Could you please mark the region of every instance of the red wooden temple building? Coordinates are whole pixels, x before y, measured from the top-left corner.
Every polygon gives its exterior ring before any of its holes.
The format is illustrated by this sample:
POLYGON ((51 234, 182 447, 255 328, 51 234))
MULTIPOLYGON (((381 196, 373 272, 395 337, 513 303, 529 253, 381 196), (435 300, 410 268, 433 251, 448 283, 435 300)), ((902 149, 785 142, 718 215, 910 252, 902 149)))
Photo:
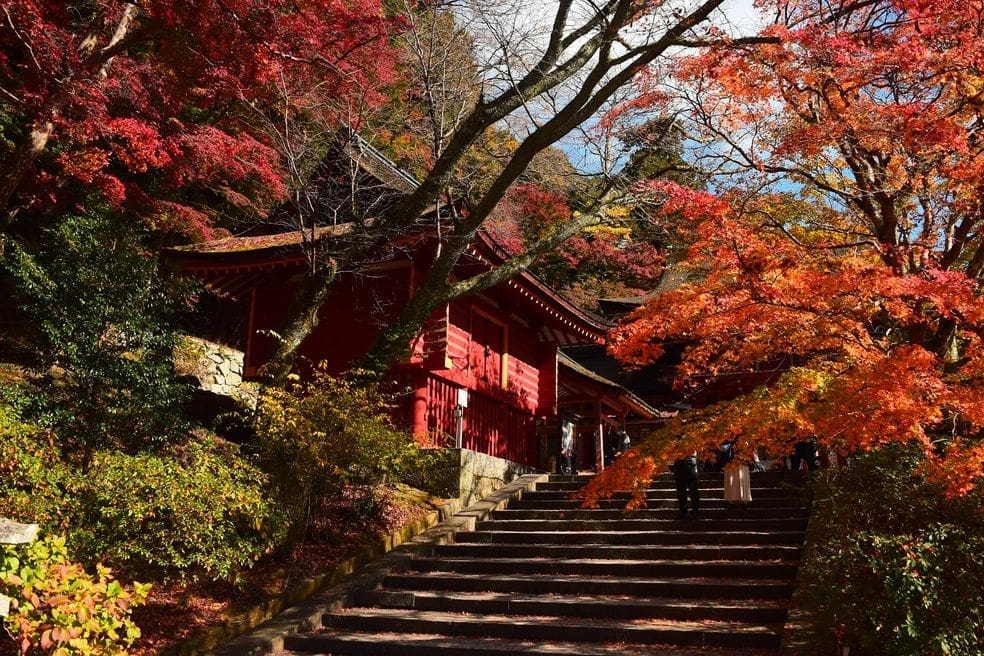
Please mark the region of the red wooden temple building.
MULTIPOLYGON (((482 293, 456 299, 435 313, 412 345, 411 358, 395 367, 391 375, 407 390, 396 418, 401 427, 446 443, 449 436, 460 437, 462 447, 551 470, 559 447, 560 419, 577 422, 579 430, 590 435, 599 426, 625 426, 634 421, 652 421, 659 413, 617 384, 581 368, 560 353, 561 347, 601 343, 613 323, 568 301, 535 276, 525 272, 482 293)), ((169 257, 186 274, 201 278, 212 291, 209 338, 244 352, 244 377, 255 377, 275 345, 268 333, 279 329, 310 257, 323 243, 325 252, 346 238, 351 228, 345 222, 310 230, 230 238, 171 250, 169 257)), ((358 272, 341 272, 320 311, 319 324, 301 347, 300 357, 314 363, 324 362, 330 373, 340 373, 357 364, 368 351, 383 326, 394 319, 417 288, 436 252, 434 217, 429 217, 414 234, 395 239, 375 263, 358 272)), ((310 188, 324 216, 336 216, 329 204, 340 190, 359 189, 355 197, 344 198, 343 204, 375 208, 414 189, 416 181, 352 132, 347 134, 313 177, 310 188)), ((509 255, 484 232, 477 237, 456 267, 455 276, 468 277, 502 263, 509 255)), ((599 460, 597 444, 580 441, 577 465, 586 469, 599 460)))
MULTIPOLYGON (((543 469, 554 467, 561 415, 580 422, 587 435, 599 424, 623 426, 631 420, 656 418, 655 410, 623 388, 582 368, 560 354, 560 347, 601 342, 612 324, 566 300, 531 273, 525 272, 484 292, 454 300, 437 312, 414 342, 410 359, 394 368, 392 375, 412 393, 405 395, 398 420, 404 428, 446 441, 460 429, 461 446, 543 469)), ((220 340, 243 351, 245 377, 253 376, 270 353, 274 342, 265 333, 278 330, 306 263, 302 240, 336 239, 339 228, 320 228, 314 234, 297 232, 225 239, 171 250, 169 257, 187 274, 201 278, 218 298, 212 314, 228 323, 220 340)), ((434 239, 419 238, 389 250, 389 256, 364 271, 341 273, 320 311, 320 323, 301 348, 301 358, 325 363, 330 372, 341 372, 355 365, 368 350, 384 324, 394 318, 415 289, 433 255, 434 239)), ((506 255, 490 237, 481 234, 458 267, 469 274, 501 263, 506 255)), ((577 462, 582 469, 593 466, 598 457, 595 443, 581 440, 577 462)))

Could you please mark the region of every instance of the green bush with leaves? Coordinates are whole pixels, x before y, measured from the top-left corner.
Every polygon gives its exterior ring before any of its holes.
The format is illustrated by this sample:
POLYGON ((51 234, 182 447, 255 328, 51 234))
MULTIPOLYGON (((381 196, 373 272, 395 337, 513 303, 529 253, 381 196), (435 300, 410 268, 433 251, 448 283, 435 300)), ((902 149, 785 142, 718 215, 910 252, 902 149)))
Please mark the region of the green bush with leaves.
POLYGON ((76 471, 62 460, 53 435, 41 427, 23 421, 17 409, 0 397, 0 497, 3 501, 0 511, 8 518, 43 525, 50 531, 66 532, 78 512, 76 495, 79 487, 79 478, 76 471))
POLYGON ((0 400, 0 509, 5 517, 39 524, 47 531, 66 534, 71 552, 88 566, 100 561, 152 578, 185 577, 230 578, 282 542, 287 524, 268 493, 269 481, 261 471, 241 457, 234 446, 204 436, 160 452, 131 455, 116 451, 96 451, 87 470, 62 459, 55 434, 23 421, 14 407, 0 400))
POLYGON ((402 483, 436 496, 443 497, 456 496, 459 492, 461 468, 461 459, 457 450, 438 448, 421 448, 407 458, 401 461, 396 475, 402 483))
POLYGON ((127 648, 141 634, 130 617, 132 610, 146 599, 150 586, 137 583, 125 587, 113 578, 108 568, 97 566, 94 574, 89 574, 78 564, 69 559, 64 537, 49 537, 28 545, 0 547, 0 591, 11 598, 11 612, 5 622, 5 627, 26 656, 114 656, 126 654, 127 648))
POLYGON ((267 494, 267 476, 237 455, 232 446, 197 440, 163 455, 145 454, 129 455, 117 452, 96 452, 86 478, 81 501, 83 514, 72 536, 78 555, 88 562, 100 559, 129 571, 156 578, 199 576, 230 579, 281 542, 286 528, 282 515, 267 494))
POLYGON ((290 543, 296 543, 306 532, 312 516, 312 510, 327 499, 340 499, 351 488, 368 487, 385 481, 416 448, 410 435, 393 430, 386 398, 376 386, 330 376, 319 366, 310 379, 301 382, 294 377, 283 387, 267 387, 261 391, 253 421, 261 465, 271 477, 291 524, 290 543))
POLYGON ((816 484, 816 505, 810 529, 816 541, 805 562, 806 581, 817 610, 819 635, 832 637, 855 653, 876 656, 978 656, 984 652, 984 514, 984 496, 977 494, 949 500, 941 489, 921 474, 921 450, 902 446, 888 446, 863 456, 851 467, 826 471, 816 484))
POLYGON ((63 449, 87 463, 96 449, 116 447, 133 452, 167 443, 184 434, 179 411, 187 389, 174 381, 172 353, 176 338, 171 326, 187 290, 182 282, 165 284, 155 260, 141 244, 141 238, 128 223, 116 220, 112 213, 95 213, 62 217, 43 233, 39 252, 33 253, 12 243, 4 262, 16 285, 17 301, 38 338, 34 346, 38 363, 48 373, 36 409, 39 420, 58 431, 63 449))

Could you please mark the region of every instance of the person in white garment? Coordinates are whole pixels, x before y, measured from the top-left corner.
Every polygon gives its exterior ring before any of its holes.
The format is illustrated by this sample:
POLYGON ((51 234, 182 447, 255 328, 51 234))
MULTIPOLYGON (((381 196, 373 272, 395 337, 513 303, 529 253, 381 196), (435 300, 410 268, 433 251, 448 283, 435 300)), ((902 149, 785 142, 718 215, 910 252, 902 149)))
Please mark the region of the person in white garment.
POLYGON ((560 447, 561 463, 561 473, 567 475, 574 473, 573 468, 574 438, 574 427, 573 423, 565 419, 561 425, 561 443, 560 447))
POLYGON ((734 450, 735 440, 721 446, 726 452, 723 458, 724 464, 724 500, 729 508, 738 507, 745 508, 752 500, 750 484, 750 471, 748 465, 740 461, 735 455, 734 450))

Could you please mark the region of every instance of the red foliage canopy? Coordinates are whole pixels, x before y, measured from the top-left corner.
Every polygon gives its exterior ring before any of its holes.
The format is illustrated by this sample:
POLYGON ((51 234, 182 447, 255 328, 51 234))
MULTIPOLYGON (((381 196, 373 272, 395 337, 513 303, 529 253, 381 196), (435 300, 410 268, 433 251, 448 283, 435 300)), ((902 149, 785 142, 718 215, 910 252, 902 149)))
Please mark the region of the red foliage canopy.
POLYGON ((181 190, 204 189, 236 200, 248 196, 273 201, 285 193, 278 155, 241 111, 242 103, 255 102, 261 107, 275 85, 321 85, 322 92, 341 97, 363 90, 376 77, 387 74, 390 57, 384 38, 391 26, 377 0, 304 0, 168 0, 69 2, 50 0, 13 0, 4 3, 0 36, 0 98, 5 161, 0 172, 1 226, 31 210, 41 212, 93 189, 112 205, 132 204, 143 213, 156 216, 158 226, 202 234, 209 228, 208 216, 188 202, 181 190))
MULTIPOLYGON (((605 224, 571 237, 534 267, 535 272, 576 302, 589 307, 601 296, 639 296, 657 284, 663 272, 664 254, 649 241, 643 227, 647 222, 630 217, 631 208, 619 204, 604 210, 608 215, 605 224)), ((490 224, 490 229, 500 243, 513 254, 519 254, 559 225, 569 221, 576 213, 571 207, 567 195, 534 183, 522 183, 511 188, 490 224)))
POLYGON ((686 262, 692 282, 660 296, 634 314, 615 336, 613 352, 631 364, 653 361, 666 341, 687 344, 679 379, 755 369, 757 365, 786 357, 797 364, 770 386, 674 420, 648 448, 656 460, 738 439, 736 453, 747 460, 758 445, 780 456, 796 441, 817 435, 824 446, 847 454, 896 440, 923 443, 934 475, 958 495, 981 483, 984 472, 984 305, 979 284, 984 265, 984 78, 980 76, 984 34, 978 8, 962 2, 894 0, 859 3, 779 0, 767 3, 779 20, 763 32, 776 42, 732 47, 725 43, 683 63, 678 72, 693 88, 691 126, 730 168, 737 163, 754 185, 717 197, 664 183, 665 210, 679 212, 699 225, 686 262))

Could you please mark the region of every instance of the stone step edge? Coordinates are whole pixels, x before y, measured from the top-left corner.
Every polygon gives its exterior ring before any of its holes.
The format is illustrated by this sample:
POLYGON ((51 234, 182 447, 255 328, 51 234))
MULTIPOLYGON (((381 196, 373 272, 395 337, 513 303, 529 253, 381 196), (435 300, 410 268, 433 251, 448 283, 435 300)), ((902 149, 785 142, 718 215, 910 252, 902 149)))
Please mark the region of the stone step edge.
MULTIPOLYGON (((456 601, 504 602, 525 604, 536 603, 576 605, 580 603, 595 604, 627 605, 709 608, 721 609, 746 607, 748 600, 734 600, 727 598, 699 598, 668 596, 645 597, 610 594, 564 594, 548 595, 524 593, 478 592, 434 590, 407 590, 387 588, 362 592, 356 597, 354 608, 411 608, 416 598, 456 601)), ((789 600, 766 598, 755 600, 756 608, 788 610, 789 600)), ((512 613, 497 613, 507 615, 512 613)))
MULTIPOLYGON (((551 615, 528 617, 521 624, 525 627, 560 628, 591 628, 618 633, 649 629, 724 634, 738 633, 762 635, 767 634, 778 635, 784 624, 740 621, 712 620, 662 620, 651 619, 644 621, 607 618, 591 618, 551 615)), ((329 632, 337 628, 343 630, 360 630, 347 625, 362 622, 394 621, 409 624, 423 624, 432 625, 434 629, 447 629, 456 624, 464 626, 478 626, 511 627, 516 625, 516 618, 507 614, 495 613, 422 610, 404 608, 354 607, 333 615, 320 631, 329 632)), ((441 635, 441 631, 435 630, 428 633, 441 635)))
POLYGON ((527 620, 532 616, 540 617, 612 620, 627 622, 650 619, 677 620, 688 618, 695 621, 708 620, 728 620, 733 622, 782 625, 787 618, 788 603, 782 599, 733 600, 725 599, 676 597, 672 596, 626 598, 620 595, 537 595, 533 594, 382 590, 362 592, 356 600, 357 608, 392 609, 496 615, 527 620))
POLYGON ((288 590, 232 618, 223 625, 201 632, 164 652, 164 656, 199 656, 205 654, 220 656, 261 656, 284 650, 284 638, 290 635, 321 628, 321 619, 325 614, 337 611, 349 605, 357 592, 375 587, 389 574, 405 569, 414 555, 428 554, 436 544, 451 544, 456 532, 474 530, 475 522, 487 519, 493 511, 505 509, 509 503, 548 479, 548 474, 524 474, 480 500, 464 508, 461 498, 451 500, 436 511, 376 541, 352 557, 340 563, 330 571, 303 581, 288 590))
MULTIPOLYGON (((460 637, 422 638, 408 638, 402 634, 379 632, 369 633, 337 630, 329 633, 308 637, 299 637, 298 642, 304 641, 311 642, 316 651, 324 653, 323 647, 332 645, 332 652, 342 654, 383 654, 408 653, 417 656, 430 656, 440 654, 451 656, 612 656, 612 650, 604 645, 553 641, 548 644, 541 642, 517 641, 499 638, 470 637, 466 643, 460 637)), ((713 652, 705 649, 662 645, 641 645, 624 643, 625 653, 656 656, 762 656, 762 649, 742 649, 714 648, 713 652)), ((295 649, 304 648, 303 644, 292 645, 295 649)), ((312 653, 295 651, 291 653, 312 653)))

